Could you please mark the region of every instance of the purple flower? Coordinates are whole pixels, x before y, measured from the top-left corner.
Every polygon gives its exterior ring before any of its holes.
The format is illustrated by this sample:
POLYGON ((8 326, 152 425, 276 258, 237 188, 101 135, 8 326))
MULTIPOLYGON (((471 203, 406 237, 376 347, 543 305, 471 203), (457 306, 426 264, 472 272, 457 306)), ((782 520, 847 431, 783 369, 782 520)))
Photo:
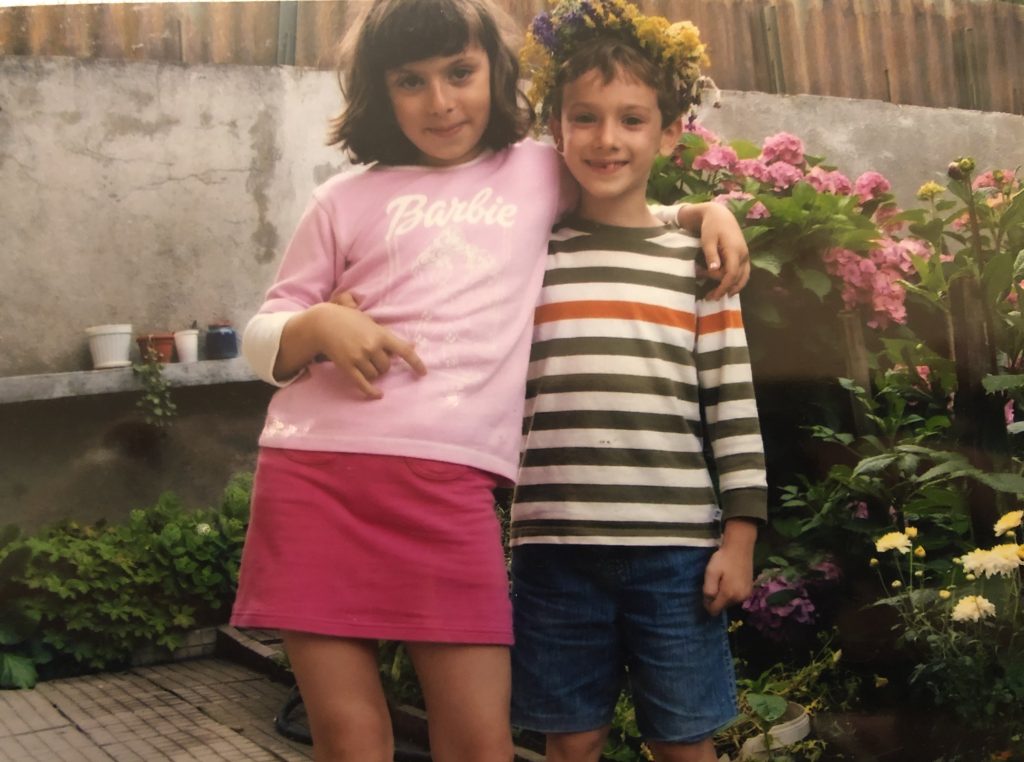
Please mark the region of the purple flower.
POLYGON ((780 642, 785 640, 792 625, 810 625, 816 621, 815 607, 809 596, 805 583, 800 580, 789 581, 780 575, 769 577, 762 575, 755 583, 753 594, 742 605, 742 609, 747 612, 750 623, 764 635, 780 642))
POLYGON ((535 39, 551 52, 555 51, 557 43, 555 31, 550 15, 546 12, 542 12, 535 17, 532 24, 531 31, 535 39))

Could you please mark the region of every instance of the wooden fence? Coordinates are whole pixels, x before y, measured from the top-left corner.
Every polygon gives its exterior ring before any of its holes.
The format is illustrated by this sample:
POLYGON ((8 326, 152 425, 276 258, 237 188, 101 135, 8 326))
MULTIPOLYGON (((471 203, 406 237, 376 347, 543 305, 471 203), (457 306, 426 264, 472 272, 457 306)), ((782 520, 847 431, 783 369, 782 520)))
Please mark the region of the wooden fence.
MULTIPOLYGON (((722 88, 796 94, 806 93, 939 107, 956 107, 1024 114, 1024 6, 995 0, 642 0, 644 11, 696 22, 710 48, 712 76, 722 88)), ((92 58, 256 65, 292 65, 331 68, 337 39, 366 0, 293 0, 284 2, 136 4, 131 3, 0 8, 0 55, 54 55, 92 58)), ((523 29, 533 15, 546 6, 543 0, 505 0, 504 5, 523 29)))

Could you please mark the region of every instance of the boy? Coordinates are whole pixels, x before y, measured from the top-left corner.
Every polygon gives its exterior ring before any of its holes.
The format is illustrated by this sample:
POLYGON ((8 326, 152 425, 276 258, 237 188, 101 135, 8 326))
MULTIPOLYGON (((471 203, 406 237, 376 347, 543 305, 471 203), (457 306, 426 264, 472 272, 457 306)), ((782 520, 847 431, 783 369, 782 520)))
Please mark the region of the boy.
MULTIPOLYGON (((545 102, 556 144, 582 189, 578 211, 553 234, 541 298, 536 313, 524 425, 525 451, 513 505, 511 534, 515 640, 513 655, 513 724, 546 733, 548 762, 597 762, 627 673, 640 730, 658 762, 715 762, 711 735, 735 716, 735 686, 723 609, 748 597, 752 586, 752 555, 758 525, 766 516, 764 460, 738 298, 708 301, 698 298, 696 239, 660 224, 646 207, 645 186, 656 155, 670 153, 680 134, 680 114, 694 94, 693 68, 673 71, 653 43, 629 32, 644 21, 632 10, 607 29, 598 13, 577 29, 560 29, 581 17, 555 9, 553 33, 575 41, 558 66, 545 102), (718 496, 704 453, 704 441, 711 443, 718 496)), ((604 6, 629 7, 614 0, 604 0, 604 6)))

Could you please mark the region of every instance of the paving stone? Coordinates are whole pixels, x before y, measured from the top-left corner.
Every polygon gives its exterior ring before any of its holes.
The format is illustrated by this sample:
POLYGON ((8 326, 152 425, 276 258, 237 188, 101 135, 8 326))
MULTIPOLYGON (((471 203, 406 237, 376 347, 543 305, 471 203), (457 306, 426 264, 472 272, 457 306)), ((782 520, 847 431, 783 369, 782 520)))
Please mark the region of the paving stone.
POLYGON ((68 725, 69 721, 59 713, 44 695, 34 690, 21 690, 19 691, 0 691, 0 737, 16 735, 68 725))

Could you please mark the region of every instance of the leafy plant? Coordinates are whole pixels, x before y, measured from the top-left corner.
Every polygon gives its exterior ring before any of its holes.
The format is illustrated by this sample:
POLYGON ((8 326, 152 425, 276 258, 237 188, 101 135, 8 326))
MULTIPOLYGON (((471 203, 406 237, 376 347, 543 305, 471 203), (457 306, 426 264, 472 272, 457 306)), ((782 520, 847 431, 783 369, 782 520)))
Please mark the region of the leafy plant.
POLYGON ((134 364, 132 369, 142 384, 142 394, 136 404, 143 412, 145 420, 148 424, 161 428, 169 426, 177 413, 177 407, 172 398, 170 382, 164 376, 162 364, 159 360, 159 355, 154 347, 149 346, 143 362, 134 364))
POLYGON ((1024 700, 1024 617, 1020 569, 1024 564, 1024 545, 1020 545, 1022 510, 1006 513, 995 526, 995 535, 1004 542, 991 549, 973 549, 958 557, 953 565, 936 567, 928 563, 926 535, 913 526, 881 536, 876 542, 876 551, 895 559, 887 573, 876 559, 871 560, 888 595, 875 604, 894 608, 899 614, 898 641, 915 662, 909 681, 930 704, 947 708, 975 727, 1000 727, 1009 734, 1024 731, 1018 708, 1024 700))
POLYGON ((248 511, 251 476, 237 476, 227 487, 219 509, 188 511, 168 492, 150 509, 133 511, 127 522, 117 525, 82 526, 66 521, 25 539, 6 532, 7 543, 0 548, 0 569, 4 569, 3 609, 15 616, 5 616, 0 631, 0 656, 5 666, 0 687, 23 687, 35 682, 37 668, 48 674, 123 665, 135 649, 150 644, 173 650, 190 628, 223 621, 234 594, 248 511))

